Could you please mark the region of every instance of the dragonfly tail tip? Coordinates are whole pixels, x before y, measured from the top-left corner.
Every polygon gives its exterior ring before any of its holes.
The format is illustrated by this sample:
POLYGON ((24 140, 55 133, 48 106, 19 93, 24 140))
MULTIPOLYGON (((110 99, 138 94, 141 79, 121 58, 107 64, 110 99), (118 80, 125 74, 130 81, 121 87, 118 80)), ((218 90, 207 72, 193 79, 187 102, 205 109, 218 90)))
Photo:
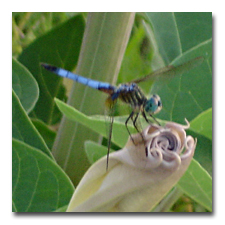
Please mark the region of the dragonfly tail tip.
POLYGON ((41 66, 45 68, 45 69, 50 71, 53 72, 57 70, 57 67, 50 65, 46 63, 40 63, 41 66))

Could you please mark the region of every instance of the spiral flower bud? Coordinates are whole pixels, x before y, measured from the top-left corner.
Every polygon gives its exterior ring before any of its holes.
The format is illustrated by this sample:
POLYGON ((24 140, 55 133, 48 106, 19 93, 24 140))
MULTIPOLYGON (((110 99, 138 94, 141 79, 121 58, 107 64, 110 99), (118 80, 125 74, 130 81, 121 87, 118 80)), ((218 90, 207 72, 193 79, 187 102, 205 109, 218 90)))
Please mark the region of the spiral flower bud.
POLYGON ((186 136, 185 130, 190 126, 186 120, 188 125, 184 126, 176 123, 170 122, 163 127, 156 125, 149 125, 142 133, 133 135, 128 141, 124 148, 109 155, 109 166, 107 172, 105 169, 106 161, 106 157, 102 158, 90 167, 90 168, 84 176, 76 189, 68 208, 67 211, 82 212, 149 212, 166 194, 179 180, 188 167, 194 154, 196 142, 191 136, 186 136))

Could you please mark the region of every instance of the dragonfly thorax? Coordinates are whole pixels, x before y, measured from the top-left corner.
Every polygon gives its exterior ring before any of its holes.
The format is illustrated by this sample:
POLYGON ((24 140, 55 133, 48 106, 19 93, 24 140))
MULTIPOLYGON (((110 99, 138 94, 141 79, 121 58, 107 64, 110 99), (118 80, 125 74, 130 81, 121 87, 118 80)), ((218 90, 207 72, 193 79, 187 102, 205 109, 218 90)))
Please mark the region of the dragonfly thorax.
POLYGON ((118 98, 122 100, 124 102, 128 104, 134 109, 140 109, 147 100, 146 98, 137 84, 133 83, 129 83, 127 84, 121 84, 117 89, 111 96, 111 98, 113 101, 117 99, 118 98))
POLYGON ((158 113, 162 108, 162 103, 160 97, 157 95, 155 94, 153 95, 145 102, 144 107, 145 111, 149 114, 152 115, 158 113))

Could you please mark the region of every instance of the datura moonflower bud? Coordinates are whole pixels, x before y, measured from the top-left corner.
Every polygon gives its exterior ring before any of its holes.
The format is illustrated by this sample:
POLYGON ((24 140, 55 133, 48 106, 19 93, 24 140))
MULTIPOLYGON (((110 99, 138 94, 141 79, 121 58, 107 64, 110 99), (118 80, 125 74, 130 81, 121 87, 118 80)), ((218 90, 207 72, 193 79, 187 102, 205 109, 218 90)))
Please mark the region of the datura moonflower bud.
POLYGON ((186 126, 171 122, 167 123, 164 127, 152 124, 142 131, 142 135, 138 134, 132 135, 123 149, 114 152, 109 155, 109 163, 108 170, 106 170, 106 157, 103 157, 91 166, 82 179, 77 187, 69 204, 67 212, 149 212, 171 189, 179 180, 188 167, 194 154, 196 142, 191 136, 187 136, 185 131, 189 126, 188 121, 186 126))

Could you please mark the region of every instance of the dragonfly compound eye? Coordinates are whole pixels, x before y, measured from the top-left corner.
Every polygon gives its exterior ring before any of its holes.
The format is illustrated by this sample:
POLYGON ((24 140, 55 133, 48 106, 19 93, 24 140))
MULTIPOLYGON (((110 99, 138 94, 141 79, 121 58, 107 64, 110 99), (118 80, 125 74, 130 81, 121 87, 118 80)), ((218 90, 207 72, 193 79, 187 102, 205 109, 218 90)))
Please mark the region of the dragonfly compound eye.
POLYGON ((159 96, 154 94, 150 99, 148 99, 145 105, 145 111, 152 115, 153 114, 155 114, 159 112, 162 108, 162 104, 161 100, 159 96))

